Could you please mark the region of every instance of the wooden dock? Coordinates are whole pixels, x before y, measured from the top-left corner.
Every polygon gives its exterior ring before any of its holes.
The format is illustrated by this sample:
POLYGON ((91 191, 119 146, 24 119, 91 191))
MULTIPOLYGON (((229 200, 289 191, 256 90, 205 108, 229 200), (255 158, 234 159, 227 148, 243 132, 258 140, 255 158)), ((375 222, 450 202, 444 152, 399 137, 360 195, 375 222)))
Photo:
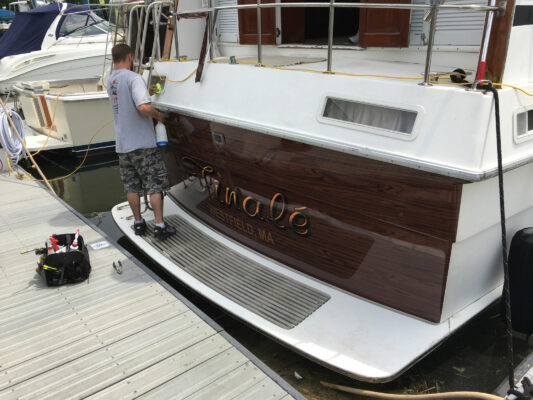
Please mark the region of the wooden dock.
POLYGON ((102 399, 134 398, 151 399, 248 399, 252 400, 275 399, 304 399, 301 395, 239 344, 221 328, 137 260, 36 182, 18 180, 4 173, 0 177, 0 399, 69 399, 79 398, 102 399), (37 256, 32 252, 21 254, 23 250, 42 247, 49 234, 74 232, 78 227, 89 248, 92 272, 88 282, 49 289, 35 271, 37 256), (111 264, 120 260, 124 271, 120 275, 111 264))

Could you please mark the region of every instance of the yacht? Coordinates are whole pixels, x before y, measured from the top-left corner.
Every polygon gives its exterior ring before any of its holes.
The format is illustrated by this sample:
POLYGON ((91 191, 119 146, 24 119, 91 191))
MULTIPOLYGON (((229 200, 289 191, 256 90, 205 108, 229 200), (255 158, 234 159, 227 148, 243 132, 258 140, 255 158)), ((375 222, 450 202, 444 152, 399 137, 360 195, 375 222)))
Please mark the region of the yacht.
MULTIPOLYGON (((133 234, 132 215, 127 203, 113 207, 113 217, 125 235, 175 277, 228 312, 295 351, 331 369, 363 381, 386 382, 396 378, 484 309, 501 298, 503 278, 497 163, 495 100, 489 86, 495 87, 499 96, 507 236, 511 238, 518 230, 533 225, 533 37, 532 4, 521 0, 509 0, 504 3, 464 0, 439 1, 337 2, 297 3, 218 0, 212 9, 186 3, 191 9, 179 9, 178 33, 172 60, 160 60, 144 72, 147 82, 165 85, 161 93, 153 97, 153 105, 169 114, 166 123, 169 145, 164 154, 172 186, 165 201, 166 221, 176 226, 177 234, 162 242, 133 234), (180 24, 188 24, 189 35, 180 30, 180 24)), ((145 215, 151 231, 153 216, 148 210, 145 215)))
MULTIPOLYGON (((30 151, 43 150, 69 149, 75 155, 84 155, 87 149, 91 150, 114 151, 115 143, 115 134, 111 109, 107 92, 103 87, 100 76, 95 76, 70 80, 64 79, 41 81, 24 81, 15 83, 12 88, 14 103, 24 116, 26 145, 30 151)), ((65 155, 65 151, 61 150, 61 154, 65 155)))
POLYGON ((30 10, 17 13, 9 29, 0 39, 0 93, 8 93, 16 81, 33 81, 62 78, 67 79, 85 78, 91 76, 102 75, 108 37, 110 33, 108 22, 98 16, 87 6, 82 6, 65 3, 54 3, 30 10))

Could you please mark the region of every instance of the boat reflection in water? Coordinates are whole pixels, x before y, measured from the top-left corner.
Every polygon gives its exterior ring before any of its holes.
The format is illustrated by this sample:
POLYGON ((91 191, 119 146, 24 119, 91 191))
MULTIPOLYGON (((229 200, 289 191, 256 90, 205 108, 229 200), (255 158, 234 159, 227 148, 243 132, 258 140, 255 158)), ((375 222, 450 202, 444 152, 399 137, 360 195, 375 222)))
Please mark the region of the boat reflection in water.
MULTIPOLYGON (((84 159, 73 154, 69 154, 62 150, 43 152, 36 157, 38 163, 45 172, 51 184, 58 196, 79 212, 86 215, 108 209, 110 203, 124 201, 125 196, 120 178, 117 156, 114 150, 99 153, 94 152, 88 156, 80 169, 75 174, 70 175, 84 159)), ((41 178, 28 162, 27 170, 37 179, 41 178)))

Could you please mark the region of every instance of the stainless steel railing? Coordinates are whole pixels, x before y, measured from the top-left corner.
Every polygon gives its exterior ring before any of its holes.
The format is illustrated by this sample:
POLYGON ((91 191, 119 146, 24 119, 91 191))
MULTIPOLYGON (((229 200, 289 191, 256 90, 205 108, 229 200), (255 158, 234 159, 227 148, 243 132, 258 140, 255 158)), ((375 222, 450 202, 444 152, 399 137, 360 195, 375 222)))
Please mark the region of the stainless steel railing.
POLYGON ((258 33, 257 48, 258 62, 262 64, 261 13, 261 9, 274 8, 329 8, 328 44, 327 49, 327 72, 331 72, 333 55, 333 46, 334 14, 335 8, 357 8, 380 9, 419 10, 429 10, 432 16, 428 41, 425 67, 423 85, 430 85, 430 71, 434 40, 436 28, 437 14, 440 10, 449 10, 465 12, 489 12, 493 13, 498 12, 503 14, 506 9, 502 6, 458 5, 439 4, 438 0, 430 0, 431 4, 405 4, 383 3, 337 3, 333 0, 329 2, 311 3, 312 2, 292 3, 260 3, 261 0, 257 0, 257 4, 235 5, 231 5, 214 7, 183 11, 173 13, 174 19, 179 16, 204 12, 214 13, 215 11, 236 9, 238 10, 257 9, 258 33))
MULTIPOLYGON (((141 66, 145 48, 147 36, 150 20, 150 15, 154 18, 152 18, 154 29, 154 38, 152 50, 151 66, 150 71, 150 75, 153 68, 154 57, 156 56, 156 51, 160 51, 159 46, 159 26, 162 13, 161 12, 163 6, 170 6, 173 2, 166 0, 164 1, 155 1, 149 4, 146 8, 146 14, 143 27, 143 31, 142 38, 140 46, 140 54, 137 56, 139 57, 138 70, 140 71, 141 66)), ((177 26, 174 27, 177 29, 177 26)))
MULTIPOLYGON (((237 9, 242 10, 256 9, 257 15, 257 53, 258 63, 262 64, 262 34, 261 13, 262 9, 275 8, 329 8, 328 40, 327 49, 327 72, 332 72, 333 50, 334 13, 336 8, 392 9, 405 10, 426 10, 430 12, 431 18, 423 80, 422 85, 430 85, 430 73, 437 18, 438 12, 442 10, 466 12, 505 13, 505 6, 494 6, 447 4, 440 4, 438 0, 430 0, 430 4, 406 4, 384 3, 361 3, 357 2, 343 3, 338 3, 333 0, 328 2, 274 3, 262 3, 258 0, 256 4, 229 5, 188 10, 172 13, 174 24, 174 35, 176 55, 179 61, 179 47, 177 31, 177 19, 182 16, 208 12, 212 14, 210 20, 214 21, 213 15, 216 11, 237 9)), ((156 1, 147 7, 141 50, 143 55, 149 18, 150 10, 157 5, 171 3, 168 1, 156 1)), ((210 48, 213 48, 212 37, 210 34, 210 48)))

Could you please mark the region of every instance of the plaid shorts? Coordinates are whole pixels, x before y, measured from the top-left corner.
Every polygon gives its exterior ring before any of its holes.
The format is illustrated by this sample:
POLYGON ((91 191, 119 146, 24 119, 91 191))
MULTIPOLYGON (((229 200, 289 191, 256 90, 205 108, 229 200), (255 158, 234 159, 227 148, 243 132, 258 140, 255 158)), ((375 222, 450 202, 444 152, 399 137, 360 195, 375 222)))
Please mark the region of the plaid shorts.
POLYGON ((166 168, 159 148, 149 148, 145 149, 139 149, 126 153, 118 153, 120 172, 121 179, 126 193, 141 193, 143 190, 149 195, 166 191, 170 189, 166 168))

